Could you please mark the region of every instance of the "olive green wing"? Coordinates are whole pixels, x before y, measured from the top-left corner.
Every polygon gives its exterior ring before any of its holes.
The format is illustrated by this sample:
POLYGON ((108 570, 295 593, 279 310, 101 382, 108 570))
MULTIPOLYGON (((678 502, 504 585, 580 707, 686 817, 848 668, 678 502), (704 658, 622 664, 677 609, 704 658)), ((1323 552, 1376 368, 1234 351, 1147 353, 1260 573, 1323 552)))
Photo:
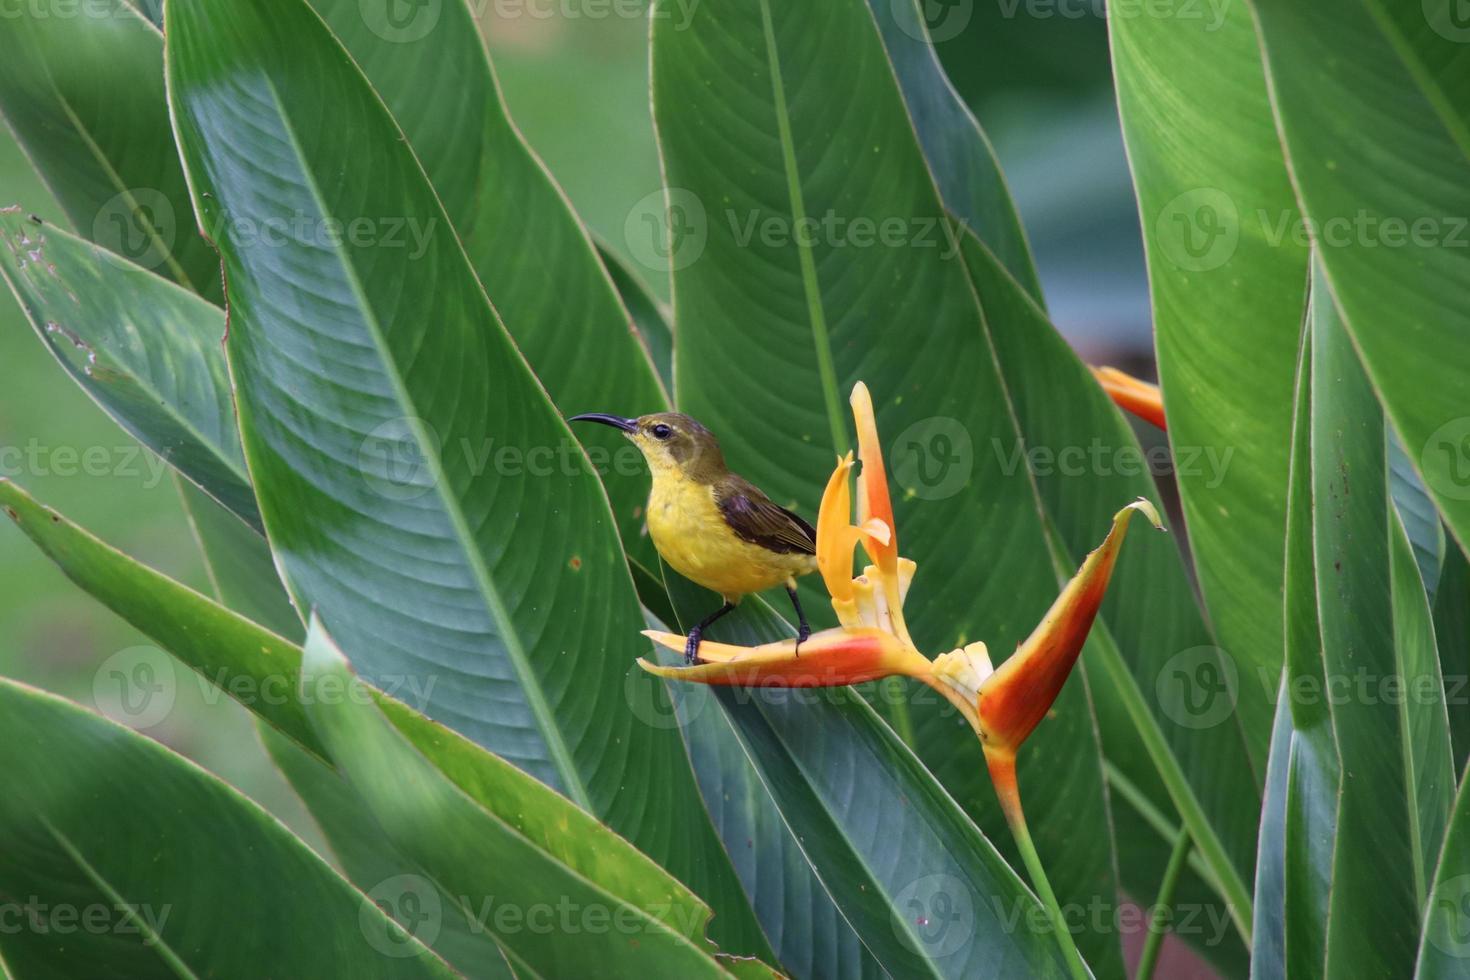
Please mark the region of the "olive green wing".
POLYGON ((779 553, 794 553, 815 554, 815 532, 812 526, 796 514, 775 504, 761 490, 742 478, 732 475, 715 486, 715 501, 726 523, 741 539, 779 553))

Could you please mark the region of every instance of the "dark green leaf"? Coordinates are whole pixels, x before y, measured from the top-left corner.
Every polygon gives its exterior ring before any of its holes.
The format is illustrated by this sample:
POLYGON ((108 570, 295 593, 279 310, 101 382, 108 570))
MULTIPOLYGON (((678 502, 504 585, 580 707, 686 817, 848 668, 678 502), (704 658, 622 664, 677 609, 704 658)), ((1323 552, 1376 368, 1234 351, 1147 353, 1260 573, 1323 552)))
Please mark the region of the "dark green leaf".
MULTIPOLYGON (((1006 455, 1020 442, 974 291, 871 12, 860 0, 809 7, 749 1, 705 11, 681 31, 666 17, 655 17, 653 51, 654 106, 671 201, 702 220, 673 253, 677 403, 717 432, 731 465, 784 505, 811 517, 836 452, 849 446, 847 396, 853 382, 864 378, 872 389, 897 488, 900 546, 920 564, 908 616, 921 648, 936 652, 980 638, 1002 655, 1024 639, 1058 592, 1025 460, 1006 455), (727 87, 707 84, 711 78, 740 78, 727 87)), ((1050 765, 1067 765, 1069 793, 1038 786, 1029 812, 1044 857, 1051 854, 1065 902, 1084 908, 1117 901, 1108 837, 1075 834, 1077 822, 1107 826, 1096 736, 1080 680, 1059 707, 1058 719, 1033 750, 1050 765)), ((958 719, 946 709, 915 705, 901 687, 881 708, 970 811, 997 812, 983 768, 947 751, 958 719)), ((1078 936, 1099 971, 1118 975, 1123 968, 1110 916, 1078 936)), ((810 589, 804 606, 818 622, 832 620, 820 589, 810 589)), ((1107 520, 1086 528, 1093 548, 1107 520)))
POLYGON ((63 230, 41 225, 15 208, 0 211, 0 270, 36 331, 65 369, 121 426, 243 520, 259 529, 260 519, 239 445, 225 364, 219 352, 226 325, 223 311, 192 293, 63 230))
POLYGON ((1454 772, 1463 773, 1470 754, 1470 566, 1463 552, 1452 539, 1447 545, 1440 583, 1434 600, 1433 617, 1454 750, 1454 772))
POLYGON ((568 794, 707 896, 739 927, 739 906, 723 900, 739 886, 703 813, 678 737, 639 721, 656 685, 633 672, 641 616, 606 497, 590 465, 495 315, 434 192, 382 103, 316 15, 298 1, 261 7, 218 0, 181 0, 168 8, 170 95, 202 222, 226 229, 220 240, 231 288, 230 356, 246 453, 277 559, 300 608, 314 607, 368 679, 434 681, 425 711, 568 794), (266 225, 290 230, 269 240, 244 233, 266 225), (355 222, 373 234, 334 235, 355 222), (697 815, 668 826, 671 811, 697 815))
POLYGON ((599 245, 599 254, 632 318, 667 391, 673 391, 673 334, 670 319, 671 311, 654 297, 647 286, 627 263, 605 246, 599 245))
POLYGON ((1322 275, 1314 281, 1312 385, 1312 490, 1316 588, 1327 699, 1343 773, 1339 787, 1327 929, 1326 968, 1329 975, 1345 970, 1404 976, 1412 969, 1419 933, 1419 912, 1427 898, 1425 851, 1437 848, 1437 828, 1443 828, 1453 779, 1441 687, 1422 683, 1424 676, 1439 677, 1428 613, 1409 546, 1388 499, 1385 427, 1373 392, 1322 275), (1413 575, 1412 606, 1402 578, 1413 575))
POLYGON ((1025 233, 989 139, 946 75, 930 41, 922 0, 869 0, 869 5, 925 157, 947 209, 978 237, 1036 302, 1043 303, 1041 287, 1025 233))
MULTIPOLYGON (((719 688, 674 694, 686 715, 711 698, 723 713, 730 737, 752 767, 809 868, 784 866, 790 856, 785 846, 760 856, 759 870, 743 866, 748 883, 764 870, 771 875, 767 900, 790 904, 796 927, 815 928, 830 902, 881 967, 894 977, 1063 976, 1067 971, 1041 906, 977 828, 860 695, 848 688, 804 690, 719 688)), ((749 644, 788 637, 795 631, 761 602, 751 600, 721 622, 724 641, 749 644)), ((672 580, 669 588, 685 623, 705 614, 705 594, 681 580, 672 580)), ((967 725, 952 730, 951 750, 983 767, 981 748, 967 725)), ((709 751, 695 731, 691 743, 696 753, 709 751)), ((739 825, 722 824, 729 846, 741 840, 728 834, 739 825)))
MULTIPOLYGON (((630 318, 590 238, 558 186, 515 129, 495 79, 472 7, 466 0, 444 0, 416 11, 405 25, 396 20, 391 4, 358 0, 310 0, 388 106, 418 158, 494 308, 559 409, 566 415, 595 411, 635 415, 667 409, 668 400, 630 318)), ((635 451, 617 430, 593 425, 576 429, 605 483, 627 552, 646 567, 655 564, 651 541, 641 531, 648 489, 635 451)))

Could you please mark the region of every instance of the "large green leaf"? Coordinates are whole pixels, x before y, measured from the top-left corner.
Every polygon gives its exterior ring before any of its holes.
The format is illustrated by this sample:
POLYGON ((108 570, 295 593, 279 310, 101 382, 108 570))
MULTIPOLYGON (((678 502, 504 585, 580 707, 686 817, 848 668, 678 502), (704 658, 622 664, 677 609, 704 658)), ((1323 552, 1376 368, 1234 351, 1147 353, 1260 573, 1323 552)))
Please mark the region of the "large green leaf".
POLYGON ((1467 32, 1453 0, 1390 4, 1381 0, 1260 0, 1255 7, 1279 127, 1303 212, 1350 333, 1387 414, 1460 544, 1470 543, 1470 417, 1463 394, 1470 381, 1470 131, 1470 103, 1464 89, 1467 32))
POLYGON ((223 311, 193 293, 64 230, 44 226, 15 208, 0 211, 0 271, 37 333, 65 369, 122 427, 247 523, 259 528, 260 520, 237 435, 228 379, 219 348, 226 329, 223 311))
POLYGON ((245 450, 278 563, 300 608, 314 608, 366 677, 434 679, 426 712, 561 790, 642 847, 719 908, 723 945, 736 951, 761 947, 727 861, 705 817, 678 736, 638 720, 656 685, 629 672, 639 645, 640 612, 606 498, 593 470, 490 306, 436 196, 383 104, 316 15, 302 3, 259 5, 200 0, 167 8, 169 92, 201 221, 218 227, 231 291, 230 359, 245 450), (243 232, 275 221, 291 230, 268 241, 243 232), (406 226, 422 235, 411 251, 386 232, 406 226), (335 235, 356 221, 376 234, 335 235), (670 812, 691 813, 688 821, 667 822, 670 812), (353 141, 336 135, 349 123, 353 141))
MULTIPOLYGON (((417 14, 403 27, 383 4, 367 7, 359 0, 310 0, 384 100, 421 163, 492 304, 557 406, 567 415, 594 410, 635 415, 667 409, 668 400, 631 319, 588 234, 558 186, 521 137, 507 113, 469 1, 447 0, 417 14)), ((592 455, 609 494, 626 550, 648 568, 655 564, 651 540, 641 531, 648 488, 635 452, 616 429, 588 425, 575 433, 592 455)))
POLYGON ((11 910, 23 910, 0 931, 0 953, 8 969, 22 977, 127 976, 275 976, 452 977, 454 973, 263 810, 220 781, 156 743, 53 696, 7 681, 0 681, 0 760, 9 784, 0 798, 0 829, 7 843, 0 853, 0 886, 11 910))
POLYGON ((372 704, 353 697, 326 697, 327 690, 351 690, 356 682, 344 659, 314 619, 306 644, 302 678, 302 697, 331 755, 391 841, 457 898, 448 914, 475 917, 502 943, 513 965, 543 976, 631 975, 647 971, 670 976, 721 976, 714 949, 702 936, 711 911, 674 879, 596 820, 498 758, 392 702, 381 702, 394 723, 372 704))
POLYGON ((171 137, 162 76, 163 40, 160 30, 124 2, 53 9, 43 4, 16 8, 6 18, 6 56, 0 64, 0 113, 77 231, 112 251, 217 301, 222 293, 218 258, 192 226, 184 178, 171 137))
POLYGON ((1388 497, 1385 421, 1323 277, 1314 282, 1311 434, 1313 542, 1321 656, 1327 686, 1319 693, 1327 702, 1342 772, 1337 792, 1333 861, 1326 925, 1326 971, 1402 975, 1410 972, 1418 944, 1420 913, 1427 898, 1427 873, 1445 824, 1454 782, 1438 664, 1426 600, 1406 535, 1388 497))
MULTIPOLYGON (((853 382, 865 378, 876 395, 879 427, 889 445, 900 498, 897 515, 902 551, 919 562, 909 619, 921 647, 936 651, 981 638, 1002 654, 1023 640, 1056 596, 1057 587, 1026 462, 1007 455, 1020 441, 972 286, 871 13, 861 1, 785 7, 752 0, 705 12, 682 30, 655 16, 653 32, 654 109, 672 204, 702 219, 673 252, 677 402, 716 431, 731 465, 783 504, 811 514, 837 452, 849 446, 846 397, 853 382)), ((1107 821, 1095 730, 1078 681, 1033 752, 1068 771, 1068 792, 1038 786, 1030 811, 1042 853, 1059 872, 1063 901, 1084 907, 1117 901, 1108 836, 1075 834, 1079 817, 1102 828, 1107 821)), ((998 813, 983 770, 955 759, 947 747, 958 718, 889 686, 882 709, 968 809, 998 813)), ((1099 972, 1122 973, 1116 938, 1106 921, 1081 935, 1099 972)), ((832 619, 819 588, 809 590, 806 608, 818 622, 832 619)), ((1090 549, 1106 522, 1086 527, 1090 549)))
MULTIPOLYGON (((821 938, 857 962, 825 963, 802 975, 854 975, 865 958, 849 944, 848 929, 886 973, 896 977, 1063 976, 1066 968, 1038 902, 972 822, 861 696, 847 687, 812 691, 733 688, 686 690, 671 681, 682 717, 720 710, 719 725, 689 728, 690 747, 697 759, 708 753, 737 756, 700 768, 704 779, 741 771, 741 756, 754 773, 744 802, 759 822, 768 806, 778 812, 785 831, 760 838, 770 849, 737 864, 768 929, 778 924, 809 933, 829 924, 834 931, 821 938), (841 920, 831 920, 828 905, 834 906, 841 920)), ((752 644, 793 636, 793 628, 757 599, 721 622, 729 642, 752 644)), ((695 622, 705 612, 701 590, 674 579, 669 586, 683 623, 695 622)), ((952 730, 951 751, 983 767, 979 744, 966 725, 952 730)), ((728 845, 739 843, 744 824, 721 821, 728 845)))
POLYGON ((1191 14, 1193 0, 1166 0, 1145 15, 1108 19, 1119 105, 1146 246, 1159 367, 1177 480, 1200 584, 1219 642, 1243 675, 1239 711, 1258 769, 1263 763, 1271 725, 1269 700, 1282 666, 1281 586, 1294 368, 1307 288, 1307 247, 1291 234, 1298 217, 1270 107, 1250 9, 1246 4, 1222 5, 1217 18, 1191 14))

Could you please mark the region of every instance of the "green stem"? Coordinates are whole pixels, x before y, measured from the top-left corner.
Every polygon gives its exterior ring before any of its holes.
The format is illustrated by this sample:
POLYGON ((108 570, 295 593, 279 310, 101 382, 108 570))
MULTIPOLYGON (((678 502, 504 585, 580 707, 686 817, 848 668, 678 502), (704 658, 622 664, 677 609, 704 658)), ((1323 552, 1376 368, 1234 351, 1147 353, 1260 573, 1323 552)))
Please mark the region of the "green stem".
POLYGON ((1153 910, 1149 928, 1134 980, 1151 980, 1167 928, 1169 910, 1178 881, 1192 849, 1192 839, 1186 827, 1181 826, 1178 831, 1153 910))
POLYGON ((1030 835, 1021 804, 1013 759, 993 757, 987 752, 987 760, 997 793, 1015 841, 1020 851, 1035 890, 1051 920, 1058 944, 1075 980, 1091 980, 1091 974, 1078 950, 1030 835))

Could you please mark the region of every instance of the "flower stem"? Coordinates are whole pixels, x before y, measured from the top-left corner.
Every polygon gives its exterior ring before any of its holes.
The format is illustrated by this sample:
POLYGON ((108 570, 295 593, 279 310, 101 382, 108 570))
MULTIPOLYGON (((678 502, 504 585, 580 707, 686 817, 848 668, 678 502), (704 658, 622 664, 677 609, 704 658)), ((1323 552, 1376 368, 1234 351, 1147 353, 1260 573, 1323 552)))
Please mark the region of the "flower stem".
POLYGON ((1035 890, 1051 920, 1058 944, 1075 980, 1090 980, 1091 975, 1077 948, 1030 835, 1021 804, 1013 755, 986 751, 987 762, 1002 808, 1035 890))
POLYGON ((1134 980, 1151 980, 1166 931, 1169 907, 1172 903, 1173 894, 1192 847, 1192 839, 1186 827, 1181 827, 1176 837, 1173 849, 1162 880, 1134 980))

